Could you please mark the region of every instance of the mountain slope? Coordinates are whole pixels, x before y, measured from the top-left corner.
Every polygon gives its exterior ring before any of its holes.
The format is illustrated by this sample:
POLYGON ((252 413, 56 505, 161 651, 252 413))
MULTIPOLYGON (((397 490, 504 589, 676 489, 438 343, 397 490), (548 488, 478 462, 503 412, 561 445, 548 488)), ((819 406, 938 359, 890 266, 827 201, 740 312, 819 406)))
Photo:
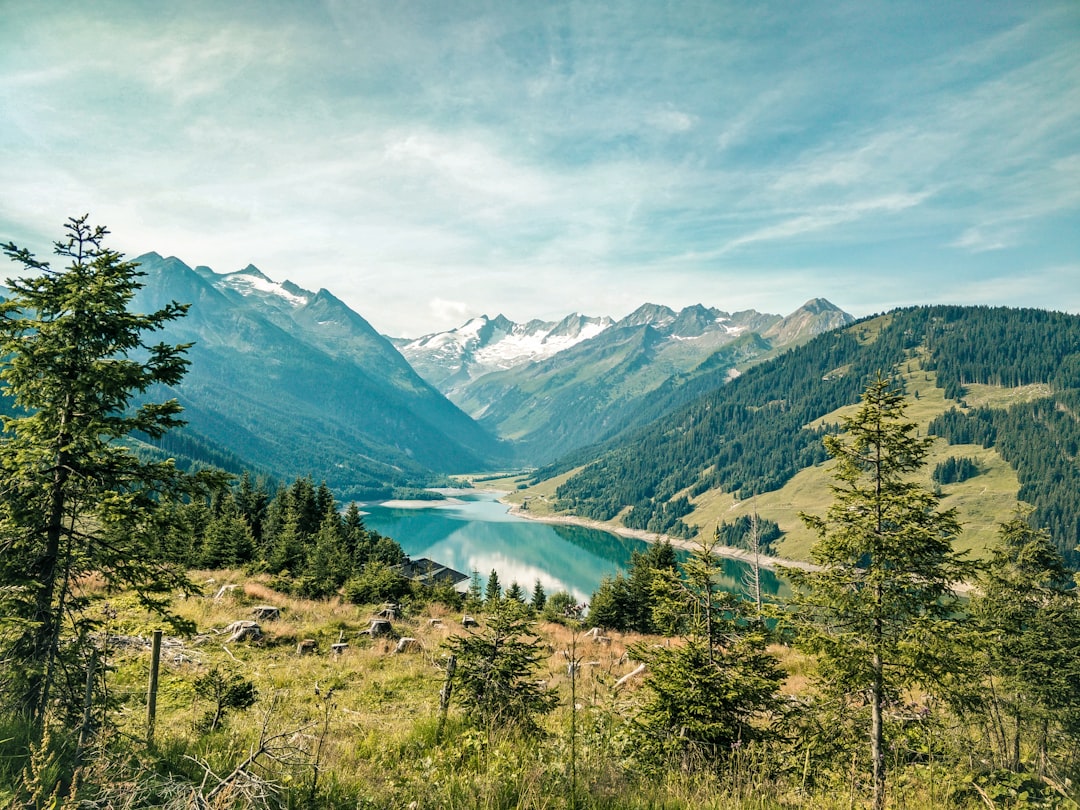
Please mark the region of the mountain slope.
POLYGON ((686 400, 692 391, 705 390, 690 383, 700 379, 706 387, 720 387, 741 368, 778 349, 853 319, 820 298, 786 318, 747 311, 732 314, 698 305, 678 311, 648 303, 597 335, 541 361, 525 363, 474 379, 450 392, 451 398, 494 433, 517 442, 520 457, 531 463, 546 463, 571 450, 608 439, 686 400), (770 341, 759 334, 770 332, 775 336, 770 341))
POLYGON ((289 284, 276 285, 251 266, 238 274, 219 276, 203 267, 197 273, 177 259, 148 254, 138 258, 146 283, 136 302, 141 309, 157 308, 170 299, 192 304, 187 317, 172 323, 161 339, 172 342, 192 342, 190 371, 175 392, 186 409, 191 431, 285 477, 311 473, 338 488, 380 489, 392 484, 429 481, 436 472, 482 468, 502 455, 501 445, 414 373, 395 348, 360 317, 326 291, 311 293, 289 284))
MULTIPOLYGON (((1042 311, 952 307, 926 307, 898 311, 826 334, 751 369, 729 385, 713 389, 654 422, 625 435, 561 484, 555 492, 559 510, 646 531, 689 535, 741 514, 734 502, 777 491, 826 458, 820 438, 835 423, 835 412, 856 402, 866 384, 879 370, 896 375, 913 398, 918 388, 940 390, 939 414, 926 416, 927 429, 942 437, 938 452, 947 456, 949 443, 968 453, 991 449, 1014 470, 1019 491, 1008 495, 1035 505, 1035 524, 1048 527, 1061 552, 1076 566, 1080 528, 1080 317, 1042 311), (977 392, 985 402, 979 407, 966 407, 965 398, 977 392), (946 397, 955 400, 956 409, 948 412, 946 397), (1021 385, 1026 396, 1008 394, 1021 385), (707 509, 726 499, 727 507, 707 509)), ((538 473, 537 481, 565 472, 568 465, 555 465, 538 473)), ((814 497, 820 503, 829 498, 825 485, 814 497)))
POLYGON ((594 318, 574 313, 558 322, 530 321, 524 324, 517 324, 500 315, 493 319, 483 316, 472 319, 460 327, 446 332, 433 333, 414 340, 396 340, 396 344, 404 356, 419 374, 446 394, 451 395, 470 381, 493 371, 503 370, 531 362, 541 361, 601 333, 614 323, 610 318, 594 318))

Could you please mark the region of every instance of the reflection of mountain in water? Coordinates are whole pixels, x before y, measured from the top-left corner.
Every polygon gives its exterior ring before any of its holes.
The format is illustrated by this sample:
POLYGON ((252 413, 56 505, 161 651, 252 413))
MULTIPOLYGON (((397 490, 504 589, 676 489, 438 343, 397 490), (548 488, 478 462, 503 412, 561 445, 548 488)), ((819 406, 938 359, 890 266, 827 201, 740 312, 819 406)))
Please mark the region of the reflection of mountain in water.
MULTIPOLYGON (((612 561, 620 569, 625 571, 629 568, 632 551, 644 552, 648 544, 643 541, 606 532, 563 524, 556 524, 551 527, 566 541, 612 561)), ((721 559, 722 571, 717 584, 724 590, 741 593, 747 590, 743 580, 749 569, 747 564, 735 559, 725 557, 721 559)), ((783 582, 772 570, 762 568, 761 573, 761 585, 763 596, 773 596, 778 595, 785 586, 783 582)), ((689 551, 676 547, 675 554, 680 563, 689 558, 689 551)))
MULTIPOLYGON (((495 569, 504 588, 515 581, 528 592, 538 579, 548 594, 564 589, 582 601, 588 601, 603 577, 628 568, 633 550, 644 551, 647 545, 642 541, 591 528, 561 524, 545 524, 508 515, 506 507, 496 502, 494 496, 476 495, 465 501, 416 509, 407 509, 377 506, 365 507, 365 523, 369 528, 394 538, 411 557, 427 557, 464 573, 479 572, 483 581, 495 569)), ((742 578, 747 566, 735 560, 724 559, 720 586, 728 590, 743 591, 742 578)), ((762 585, 765 595, 777 594, 782 584, 772 572, 762 571, 762 585)))

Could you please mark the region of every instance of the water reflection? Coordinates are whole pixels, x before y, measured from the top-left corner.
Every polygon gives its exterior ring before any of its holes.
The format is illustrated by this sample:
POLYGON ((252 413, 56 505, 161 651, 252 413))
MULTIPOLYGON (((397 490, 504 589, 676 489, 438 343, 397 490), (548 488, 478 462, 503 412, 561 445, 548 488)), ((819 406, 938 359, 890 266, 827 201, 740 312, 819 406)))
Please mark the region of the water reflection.
MULTIPOLYGON (((561 524, 546 524, 512 515, 494 494, 478 492, 460 496, 449 502, 436 502, 422 508, 404 508, 391 505, 372 505, 364 507, 366 526, 395 539, 412 558, 427 557, 467 574, 477 571, 485 583, 490 571, 495 570, 504 589, 515 581, 529 593, 538 579, 548 594, 564 589, 580 601, 588 601, 603 577, 627 570, 633 550, 644 551, 645 542, 590 528, 561 524)), ((742 581, 747 566, 725 558, 721 586, 730 590, 743 590, 742 581)), ((762 593, 773 596, 782 590, 781 581, 769 571, 762 571, 762 593)))

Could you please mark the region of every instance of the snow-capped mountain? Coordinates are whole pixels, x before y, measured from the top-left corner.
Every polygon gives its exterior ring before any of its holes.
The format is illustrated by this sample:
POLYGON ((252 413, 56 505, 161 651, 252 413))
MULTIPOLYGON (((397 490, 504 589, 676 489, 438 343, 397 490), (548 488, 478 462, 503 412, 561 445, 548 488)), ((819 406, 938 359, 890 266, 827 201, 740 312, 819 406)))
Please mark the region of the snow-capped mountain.
POLYGON ((430 334, 414 340, 396 342, 400 351, 421 376, 444 392, 455 389, 471 380, 493 371, 505 370, 528 363, 540 361, 596 336, 615 323, 610 317, 591 317, 574 313, 557 322, 533 320, 523 324, 514 323, 500 314, 492 319, 485 316, 477 317, 452 330, 430 334))
POLYGON ((242 459, 254 459, 280 476, 311 474, 343 490, 372 492, 390 486, 429 481, 447 470, 482 467, 503 452, 498 442, 416 373, 393 345, 364 319, 325 289, 313 293, 289 282, 275 283, 252 265, 234 273, 219 274, 204 266, 193 270, 177 258, 151 253, 136 258, 144 277, 136 306, 146 310, 158 309, 170 300, 191 304, 187 316, 169 324, 160 337, 167 342, 193 343, 187 354, 192 362, 188 374, 174 392, 185 407, 186 433, 193 442, 227 448, 242 459))

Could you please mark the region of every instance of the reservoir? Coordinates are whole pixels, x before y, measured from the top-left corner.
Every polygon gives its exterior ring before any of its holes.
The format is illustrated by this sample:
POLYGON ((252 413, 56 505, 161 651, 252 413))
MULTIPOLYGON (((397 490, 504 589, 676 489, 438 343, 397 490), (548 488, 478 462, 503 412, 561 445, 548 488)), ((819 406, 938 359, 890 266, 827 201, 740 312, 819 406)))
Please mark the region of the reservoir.
MULTIPOLYGON (((426 557, 470 576, 476 570, 484 583, 494 569, 504 590, 516 581, 529 595, 538 579, 548 595, 565 590, 581 602, 588 602, 602 579, 628 569, 633 551, 645 551, 647 543, 600 530, 565 524, 549 524, 509 514, 508 505, 497 502, 498 493, 465 490, 444 501, 434 501, 415 507, 375 504, 363 506, 365 526, 397 541, 412 559, 426 557)), ((723 573, 718 584, 727 591, 745 591, 742 582, 748 567, 737 560, 723 559, 723 573)), ((762 595, 775 596, 784 587, 772 571, 762 570, 762 595)))

